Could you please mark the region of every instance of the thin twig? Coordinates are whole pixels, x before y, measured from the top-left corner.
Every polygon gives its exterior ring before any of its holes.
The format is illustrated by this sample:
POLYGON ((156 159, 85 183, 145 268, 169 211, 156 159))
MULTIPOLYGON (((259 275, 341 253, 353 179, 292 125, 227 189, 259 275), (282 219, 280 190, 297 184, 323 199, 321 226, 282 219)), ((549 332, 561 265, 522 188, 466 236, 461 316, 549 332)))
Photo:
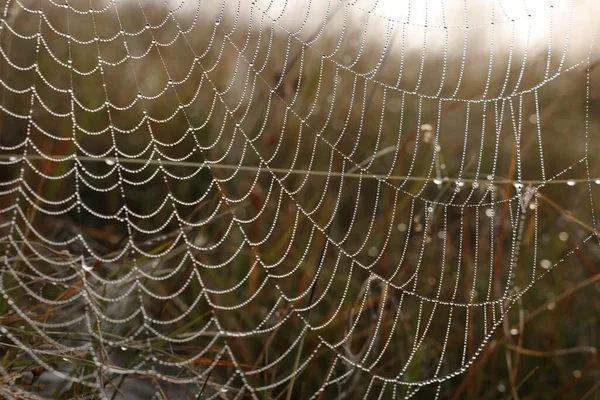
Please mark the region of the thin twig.
POLYGON ((505 343, 504 346, 510 350, 520 354, 535 357, 552 357, 569 355, 574 354, 597 354, 597 348, 590 346, 582 346, 546 351, 529 349, 514 345, 509 343, 505 343))

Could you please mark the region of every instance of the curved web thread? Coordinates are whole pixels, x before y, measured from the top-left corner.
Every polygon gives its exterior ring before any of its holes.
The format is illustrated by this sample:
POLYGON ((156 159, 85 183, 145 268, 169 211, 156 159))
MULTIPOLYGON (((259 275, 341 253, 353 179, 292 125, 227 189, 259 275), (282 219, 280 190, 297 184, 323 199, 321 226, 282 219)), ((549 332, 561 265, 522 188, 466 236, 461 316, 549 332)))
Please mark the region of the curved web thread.
MULTIPOLYGON (((578 85, 571 83, 589 71, 590 46, 572 45, 573 4, 496 1, 482 10, 467 2, 407 2, 390 9, 388 2, 225 2, 183 1, 163 5, 141 2, 59 2, 7 1, 2 22, 2 168, 9 171, 2 182, 1 233, 5 249, 0 290, 4 298, 3 339, 22 352, 22 357, 67 382, 56 390, 109 398, 139 391, 155 397, 193 395, 209 397, 413 397, 419 392, 439 397, 444 383, 466 371, 476 361, 515 304, 540 278, 595 236, 593 185, 587 153, 589 77, 578 85), (556 186, 587 188, 590 202, 578 224, 587 230, 577 247, 554 261, 546 258, 538 230, 547 228, 539 211, 556 186), (557 155, 547 148, 545 130, 560 103, 549 100, 564 81, 580 92, 581 151, 557 155)), ((23 390, 3 367, 3 376, 15 391, 23 390)), ((49 388, 39 396, 53 397, 49 388)))

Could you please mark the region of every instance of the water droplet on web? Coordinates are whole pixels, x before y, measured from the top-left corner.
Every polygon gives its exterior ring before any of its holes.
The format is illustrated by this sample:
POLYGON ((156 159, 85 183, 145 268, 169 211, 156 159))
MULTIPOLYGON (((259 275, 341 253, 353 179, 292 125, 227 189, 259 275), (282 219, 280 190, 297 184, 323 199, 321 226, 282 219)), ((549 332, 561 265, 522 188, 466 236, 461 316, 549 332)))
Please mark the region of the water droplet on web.
POLYGON ((377 247, 374 246, 370 248, 368 252, 369 256, 374 257, 376 257, 378 255, 378 251, 377 247))
POLYGON ((121 349, 122 351, 126 351, 128 349, 126 347, 122 346, 121 349))
POLYGON ((403 223, 401 223, 397 225, 397 230, 401 232, 405 232, 407 229, 407 225, 403 223))
POLYGON ((519 330, 515 328, 513 328, 510 330, 510 334, 514 336, 518 335, 519 334, 519 330))
POLYGON ((567 181, 567 185, 571 186, 575 186, 576 182, 573 180, 571 179, 567 181))
POLYGON ((443 181, 443 180, 439 178, 436 178, 432 181, 437 185, 441 185, 443 181))
POLYGON ((486 216, 490 218, 494 217, 494 210, 491 208, 487 208, 485 212, 486 216))
POLYGON ((595 185, 596 184, 600 185, 600 179, 596 179, 595 181, 595 185))
POLYGON ((559 235, 559 239, 564 242, 566 242, 568 240, 569 236, 570 235, 566 232, 560 232, 559 235))
POLYGON ((84 262, 82 262, 82 269, 86 271, 90 271, 94 268, 93 267, 89 265, 84 262))
POLYGON ((531 114, 529 117, 529 122, 533 124, 537 124, 538 122, 538 118, 536 114, 531 114))
POLYGON ((424 132, 424 134, 423 139, 424 143, 430 143, 432 140, 433 139, 433 135, 431 131, 428 130, 424 132))
POLYGON ((105 163, 110 166, 115 165, 115 160, 110 158, 108 159, 107 160, 106 158, 105 163))
POLYGON ((551 268, 552 266, 552 262, 546 259, 542 259, 540 262, 540 266, 545 269, 547 270, 551 268))
POLYGON ((517 183, 516 181, 513 185, 516 190, 519 191, 523 188, 523 184, 521 183, 517 183))

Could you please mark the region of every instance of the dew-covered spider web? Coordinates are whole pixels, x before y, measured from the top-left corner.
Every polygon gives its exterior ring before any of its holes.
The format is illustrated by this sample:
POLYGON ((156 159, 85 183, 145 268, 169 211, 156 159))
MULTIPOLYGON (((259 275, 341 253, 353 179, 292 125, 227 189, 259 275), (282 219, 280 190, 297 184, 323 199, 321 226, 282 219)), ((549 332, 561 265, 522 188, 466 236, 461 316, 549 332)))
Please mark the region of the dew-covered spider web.
POLYGON ((2 0, 0 27, 0 192, 2 380, 2 396, 61 398, 447 398, 446 387, 475 367, 496 336, 517 329, 508 320, 512 308, 546 276, 597 241, 594 196, 597 186, 592 117, 594 54, 593 5, 581 1, 503 0, 488 1, 264 0, 102 0, 2 0), (557 236, 571 246, 557 248, 548 238, 557 236), (45 384, 23 385, 24 376, 45 384))

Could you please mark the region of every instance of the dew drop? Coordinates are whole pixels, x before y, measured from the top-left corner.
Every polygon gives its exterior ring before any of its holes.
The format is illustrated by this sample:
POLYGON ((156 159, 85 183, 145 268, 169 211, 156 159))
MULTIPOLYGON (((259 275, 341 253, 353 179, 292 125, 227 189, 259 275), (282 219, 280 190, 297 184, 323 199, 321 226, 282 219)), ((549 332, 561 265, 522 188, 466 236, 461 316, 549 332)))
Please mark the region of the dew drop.
POLYGON ((401 223, 397 225, 397 230, 401 232, 405 232, 407 229, 407 228, 406 224, 402 223, 401 223))
POLYGON ((533 124, 537 124, 538 123, 538 119, 536 114, 531 114, 529 117, 529 122, 533 124))
POLYGON ((436 178, 432 181, 437 185, 441 185, 443 181, 441 180, 443 179, 437 178, 436 178))
POLYGON ((108 159, 107 160, 106 158, 105 163, 110 166, 115 165, 115 160, 110 158, 108 159))
POLYGON ((510 334, 514 336, 518 335, 519 334, 519 330, 515 328, 513 328, 510 330, 510 334))
POLYGON ((552 266, 552 262, 550 260, 546 259, 542 259, 540 262, 540 266, 545 269, 547 270, 551 268, 552 266))
POLYGON ((577 183, 573 180, 571 179, 567 181, 567 185, 572 186, 573 186, 577 183))
POLYGON ((90 271, 94 268, 93 267, 89 265, 84 262, 82 262, 82 269, 86 271, 90 271))
POLYGON ((560 232, 559 235, 559 239, 564 242, 566 242, 568 240, 569 236, 570 235, 566 232, 560 232))
POLYGON ((369 256, 374 257, 376 257, 378 255, 378 251, 377 247, 373 246, 368 250, 368 252, 369 256))

